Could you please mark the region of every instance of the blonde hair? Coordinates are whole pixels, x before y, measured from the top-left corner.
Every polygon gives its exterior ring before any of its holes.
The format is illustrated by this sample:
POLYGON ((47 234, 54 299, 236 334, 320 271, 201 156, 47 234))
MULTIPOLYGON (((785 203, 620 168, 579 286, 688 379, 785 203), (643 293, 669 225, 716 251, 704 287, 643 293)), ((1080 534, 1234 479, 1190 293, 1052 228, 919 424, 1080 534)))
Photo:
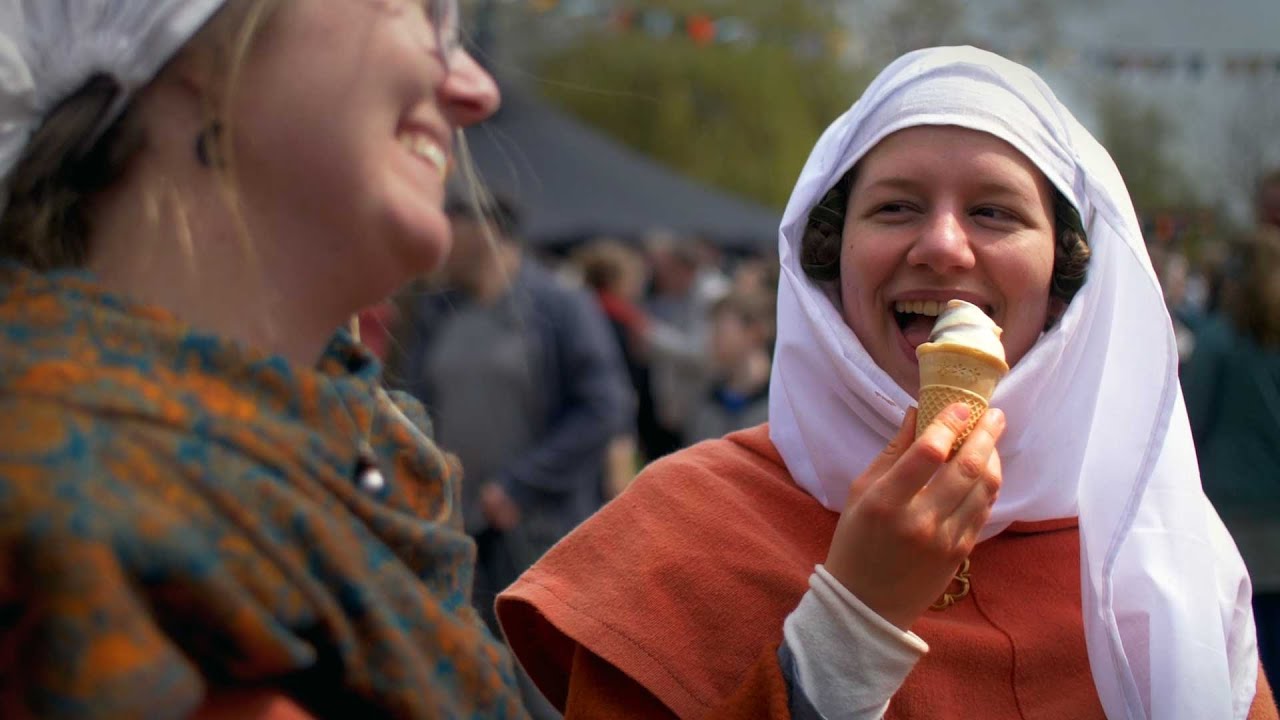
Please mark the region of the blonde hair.
MULTIPOLYGON (((28 143, 25 152, 8 178, 9 198, 0 221, 0 259, 12 259, 39 271, 84 265, 89 255, 90 220, 88 207, 92 198, 118 181, 147 142, 134 102, 128 103, 118 117, 94 143, 86 142, 117 100, 121 87, 107 75, 95 75, 49 113, 28 143)), ((224 117, 254 42, 283 0, 228 0, 207 24, 188 41, 180 54, 194 47, 208 48, 222 61, 216 66, 228 68, 219 103, 209 99, 208 115, 212 118, 224 117)), ((225 137, 234 130, 215 137, 217 154, 226 161, 220 168, 224 190, 247 248, 249 244, 230 170, 235 161, 225 137)), ((190 227, 176 228, 181 236, 190 238, 190 227)))

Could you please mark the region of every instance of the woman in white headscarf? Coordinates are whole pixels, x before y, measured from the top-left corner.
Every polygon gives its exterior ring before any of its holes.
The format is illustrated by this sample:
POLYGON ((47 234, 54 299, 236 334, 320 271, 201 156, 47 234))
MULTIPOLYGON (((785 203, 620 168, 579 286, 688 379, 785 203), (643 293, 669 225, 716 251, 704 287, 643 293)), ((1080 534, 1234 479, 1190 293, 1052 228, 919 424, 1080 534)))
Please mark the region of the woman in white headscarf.
POLYGON ((469 605, 474 545, 461 529, 458 469, 433 442, 420 404, 381 390, 380 363, 344 327, 357 312, 439 265, 452 240, 442 204, 456 130, 490 116, 500 102, 494 81, 460 45, 456 0, 0 0, 0 619, 0 718, 519 717, 523 715, 511 660, 469 605))
POLYGON ((549 553, 499 600, 499 614, 513 650, 550 699, 581 718, 644 710, 644 717, 828 717, 1271 718, 1276 708, 1258 666, 1248 578, 1234 546, 1200 490, 1189 430, 1177 382, 1173 333, 1123 183, 1108 155, 1031 70, 972 47, 912 52, 890 65, 820 139, 799 179, 781 225, 778 336, 768 424, 676 453, 650 467, 621 497, 549 553), (914 440, 915 347, 927 337, 933 304, 956 296, 981 305, 1001 327, 1010 371, 974 431, 954 455, 947 454, 967 416, 954 405, 914 440))

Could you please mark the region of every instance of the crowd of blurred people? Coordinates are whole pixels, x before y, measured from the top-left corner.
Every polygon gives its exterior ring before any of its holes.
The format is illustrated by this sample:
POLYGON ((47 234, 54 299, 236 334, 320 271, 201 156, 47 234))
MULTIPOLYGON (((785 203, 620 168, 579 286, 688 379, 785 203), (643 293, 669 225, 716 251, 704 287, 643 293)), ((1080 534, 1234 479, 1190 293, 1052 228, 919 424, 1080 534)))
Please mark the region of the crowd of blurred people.
POLYGON ((618 345, 624 355, 637 401, 635 422, 625 446, 634 446, 636 463, 644 463, 698 441, 764 422, 773 335, 773 301, 777 277, 768 258, 742 255, 727 262, 714 246, 702 239, 657 230, 633 246, 615 238, 597 238, 574 250, 562 269, 569 282, 580 282, 590 289, 612 325, 618 345))
POLYGON ((1215 248, 1193 281, 1187 265, 1176 252, 1167 254, 1160 269, 1168 303, 1183 340, 1182 385, 1195 441, 1204 489, 1233 536, 1251 574, 1261 659, 1275 683, 1280 660, 1280 539, 1280 394, 1280 168, 1261 178, 1255 194, 1256 224, 1237 239, 1215 248))
MULTIPOLYGON (((495 596, 576 525, 622 491, 648 462, 699 441, 765 422, 774 329, 775 262, 768 257, 739 255, 727 260, 711 242, 659 230, 632 242, 601 236, 558 256, 540 256, 522 245, 519 204, 511 197, 478 204, 459 197, 445 203, 455 244, 440 272, 415 284, 394 301, 366 309, 360 316, 361 339, 388 362, 387 383, 411 393, 428 407, 436 437, 457 456, 465 473, 461 505, 466 529, 478 544, 472 601, 496 635, 501 635, 492 612, 495 596)), ((554 712, 522 676, 525 704, 533 717, 554 717, 554 712)))
MULTIPOLYGON (((429 407, 440 406, 439 390, 431 388, 432 375, 450 375, 430 369, 428 355, 440 352, 440 329, 466 323, 477 296, 461 267, 488 278, 490 299, 481 305, 509 306, 505 326, 493 331, 528 331, 539 322, 547 336, 537 348, 526 341, 517 349, 522 363, 553 343, 555 334, 593 345, 598 367, 625 386, 625 402, 611 396, 610 411, 597 413, 598 428, 614 428, 602 459, 587 451, 588 463, 601 467, 596 499, 600 503, 617 495, 644 464, 691 444, 765 422, 775 320, 776 260, 769 255, 740 252, 726 254, 704 238, 657 229, 645 237, 629 240, 601 235, 558 254, 520 248, 518 204, 511 198, 498 197, 488 218, 473 217, 470 203, 459 200, 449 206, 455 238, 455 252, 441 273, 412 287, 398 299, 365 310, 361 315, 362 340, 389 363, 389 381, 427 401, 429 407), (576 320, 542 314, 529 300, 537 295, 520 278, 530 274, 578 306, 576 320), (607 348, 600 347, 597 316, 609 330, 607 348), (481 225, 490 223, 492 246, 481 225)), ((463 359, 485 394, 502 394, 511 388, 495 389, 494 378, 476 369, 491 361, 501 344, 469 337, 459 343, 477 356, 463 359)), ((465 433, 452 448, 485 442, 480 422, 464 429, 444 427, 439 408, 433 414, 440 434, 465 433)), ((568 383, 539 383, 550 396, 539 407, 554 406, 559 395, 587 397, 568 383)), ((464 467, 485 469, 506 455, 487 451, 464 467)), ((462 407, 492 408, 492 401, 474 397, 462 407)), ((456 450, 465 462, 472 452, 456 450)))

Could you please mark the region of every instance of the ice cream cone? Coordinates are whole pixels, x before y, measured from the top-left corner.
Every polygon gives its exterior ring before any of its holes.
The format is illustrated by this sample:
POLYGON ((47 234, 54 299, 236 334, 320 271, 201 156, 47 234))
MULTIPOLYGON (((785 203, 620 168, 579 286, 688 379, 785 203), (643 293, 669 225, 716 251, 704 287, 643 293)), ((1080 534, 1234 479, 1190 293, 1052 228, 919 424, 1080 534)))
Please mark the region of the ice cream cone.
POLYGON ((969 406, 971 412, 969 421, 956 440, 957 447, 971 431, 985 411, 999 381, 1009 369, 1002 358, 992 356, 967 346, 948 343, 926 343, 916 349, 920 367, 920 384, 916 432, 917 438, 940 412, 950 404, 961 402, 969 406))

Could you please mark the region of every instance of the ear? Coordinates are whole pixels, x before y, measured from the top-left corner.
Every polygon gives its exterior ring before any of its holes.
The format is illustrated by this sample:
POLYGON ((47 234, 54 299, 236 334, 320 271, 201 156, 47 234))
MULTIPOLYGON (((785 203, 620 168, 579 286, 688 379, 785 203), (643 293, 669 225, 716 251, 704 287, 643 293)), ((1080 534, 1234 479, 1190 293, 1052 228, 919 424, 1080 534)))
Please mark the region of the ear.
POLYGON ((199 101, 207 107, 214 106, 223 91, 217 51, 210 43, 197 36, 168 63, 159 79, 178 91, 199 101))
POLYGON ((149 137, 162 144, 161 138, 171 139, 174 149, 183 144, 182 152, 189 153, 191 138, 208 124, 218 109, 216 92, 218 83, 207 53, 197 48, 195 41, 189 41, 162 69, 153 80, 140 90, 134 100, 137 114, 145 126, 149 137))

